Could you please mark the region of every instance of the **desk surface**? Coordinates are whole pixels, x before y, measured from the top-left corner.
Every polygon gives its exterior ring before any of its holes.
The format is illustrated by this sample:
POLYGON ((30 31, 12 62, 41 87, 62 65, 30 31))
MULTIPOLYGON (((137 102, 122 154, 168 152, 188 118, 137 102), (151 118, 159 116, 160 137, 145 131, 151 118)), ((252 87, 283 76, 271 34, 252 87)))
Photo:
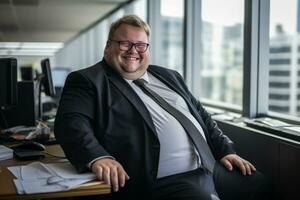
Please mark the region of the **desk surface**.
MULTIPOLYGON (((5 199, 5 200, 12 199, 31 199, 52 198, 81 196, 96 195, 105 194, 109 194, 111 189, 109 185, 104 184, 103 182, 97 181, 93 181, 79 186, 73 189, 67 191, 47 193, 19 195, 17 194, 16 189, 14 185, 13 180, 15 178, 7 168, 9 166, 20 165, 24 165, 33 161, 18 161, 14 159, 0 161, 0 200, 5 199)), ((62 150, 59 145, 50 145, 52 146, 47 146, 46 150, 49 154, 59 156, 63 156, 64 154, 62 150)), ((39 160, 39 161, 47 163, 52 162, 66 162, 66 159, 60 159, 46 154, 46 158, 39 160)))

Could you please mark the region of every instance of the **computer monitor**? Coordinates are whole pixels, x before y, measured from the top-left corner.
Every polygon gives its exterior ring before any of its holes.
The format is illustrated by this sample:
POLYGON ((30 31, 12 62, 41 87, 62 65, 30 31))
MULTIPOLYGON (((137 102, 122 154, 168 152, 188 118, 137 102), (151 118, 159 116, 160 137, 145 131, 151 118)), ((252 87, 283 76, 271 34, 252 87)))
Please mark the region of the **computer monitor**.
POLYGON ((55 91, 53 83, 49 59, 48 58, 43 60, 42 59, 41 64, 42 74, 41 83, 43 86, 45 94, 49 96, 55 96, 55 91))
POLYGON ((55 89, 56 94, 54 98, 55 101, 58 106, 62 92, 65 82, 66 79, 68 75, 71 71, 71 69, 62 67, 57 67, 52 69, 52 74, 53 82, 55 89))
POLYGON ((39 100, 38 102, 39 95, 38 97, 39 93, 38 85, 36 81, 20 81, 17 83, 18 89, 18 101, 17 105, 9 107, 9 108, 2 110, 2 121, 0 121, 0 127, 5 128, 7 128, 17 126, 34 126, 36 121, 37 120, 41 118, 39 112, 39 100))
POLYGON ((55 88, 60 87, 61 89, 64 85, 66 79, 71 70, 67 68, 60 67, 56 67, 51 70, 52 72, 53 84, 55 88))
POLYGON ((0 58, 0 107, 7 107, 12 106, 17 104, 18 97, 17 88, 17 60, 14 58, 0 58))
POLYGON ((24 81, 30 81, 34 80, 34 71, 32 66, 21 66, 20 68, 21 76, 21 80, 24 81))

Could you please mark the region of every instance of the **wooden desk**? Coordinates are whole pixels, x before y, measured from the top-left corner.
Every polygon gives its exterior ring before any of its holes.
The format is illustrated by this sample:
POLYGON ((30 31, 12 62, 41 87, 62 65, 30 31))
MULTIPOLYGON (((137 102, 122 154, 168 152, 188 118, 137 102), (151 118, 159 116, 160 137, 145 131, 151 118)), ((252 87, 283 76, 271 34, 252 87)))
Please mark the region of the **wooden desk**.
MULTIPOLYGON (((80 185, 80 186, 73 189, 67 191, 47 193, 33 194, 18 195, 16 189, 14 185, 13 180, 15 178, 7 168, 9 166, 24 165, 33 161, 18 161, 14 159, 8 160, 0 161, 0 200, 19 199, 17 200, 26 199, 56 198, 65 197, 83 196, 94 195, 109 194, 111 190, 110 186, 103 183, 99 181, 94 181, 80 185)), ((64 156, 63 152, 59 145, 50 145, 52 146, 47 146, 46 151, 53 155, 60 156, 64 156)), ((55 158, 46 154, 46 158, 39 160, 39 161, 47 163, 52 162, 65 162, 68 160, 64 159, 55 158)))

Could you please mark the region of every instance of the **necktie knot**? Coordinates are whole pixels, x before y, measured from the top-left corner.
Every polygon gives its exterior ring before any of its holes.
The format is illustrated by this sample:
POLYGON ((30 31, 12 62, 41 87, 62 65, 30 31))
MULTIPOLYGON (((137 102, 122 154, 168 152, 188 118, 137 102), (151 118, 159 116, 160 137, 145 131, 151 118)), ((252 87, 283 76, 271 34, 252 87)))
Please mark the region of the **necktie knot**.
POLYGON ((147 82, 146 80, 142 79, 137 79, 133 81, 135 84, 141 87, 144 87, 147 82))

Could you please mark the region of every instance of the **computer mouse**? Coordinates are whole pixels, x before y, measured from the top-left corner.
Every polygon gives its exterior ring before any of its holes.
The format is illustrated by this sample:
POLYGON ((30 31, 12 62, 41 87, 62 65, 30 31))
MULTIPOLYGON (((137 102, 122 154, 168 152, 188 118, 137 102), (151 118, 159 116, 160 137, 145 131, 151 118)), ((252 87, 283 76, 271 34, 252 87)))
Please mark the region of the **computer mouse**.
POLYGON ((27 150, 32 150, 43 151, 47 148, 42 144, 34 141, 25 141, 27 142, 23 142, 13 147, 14 149, 27 150))

